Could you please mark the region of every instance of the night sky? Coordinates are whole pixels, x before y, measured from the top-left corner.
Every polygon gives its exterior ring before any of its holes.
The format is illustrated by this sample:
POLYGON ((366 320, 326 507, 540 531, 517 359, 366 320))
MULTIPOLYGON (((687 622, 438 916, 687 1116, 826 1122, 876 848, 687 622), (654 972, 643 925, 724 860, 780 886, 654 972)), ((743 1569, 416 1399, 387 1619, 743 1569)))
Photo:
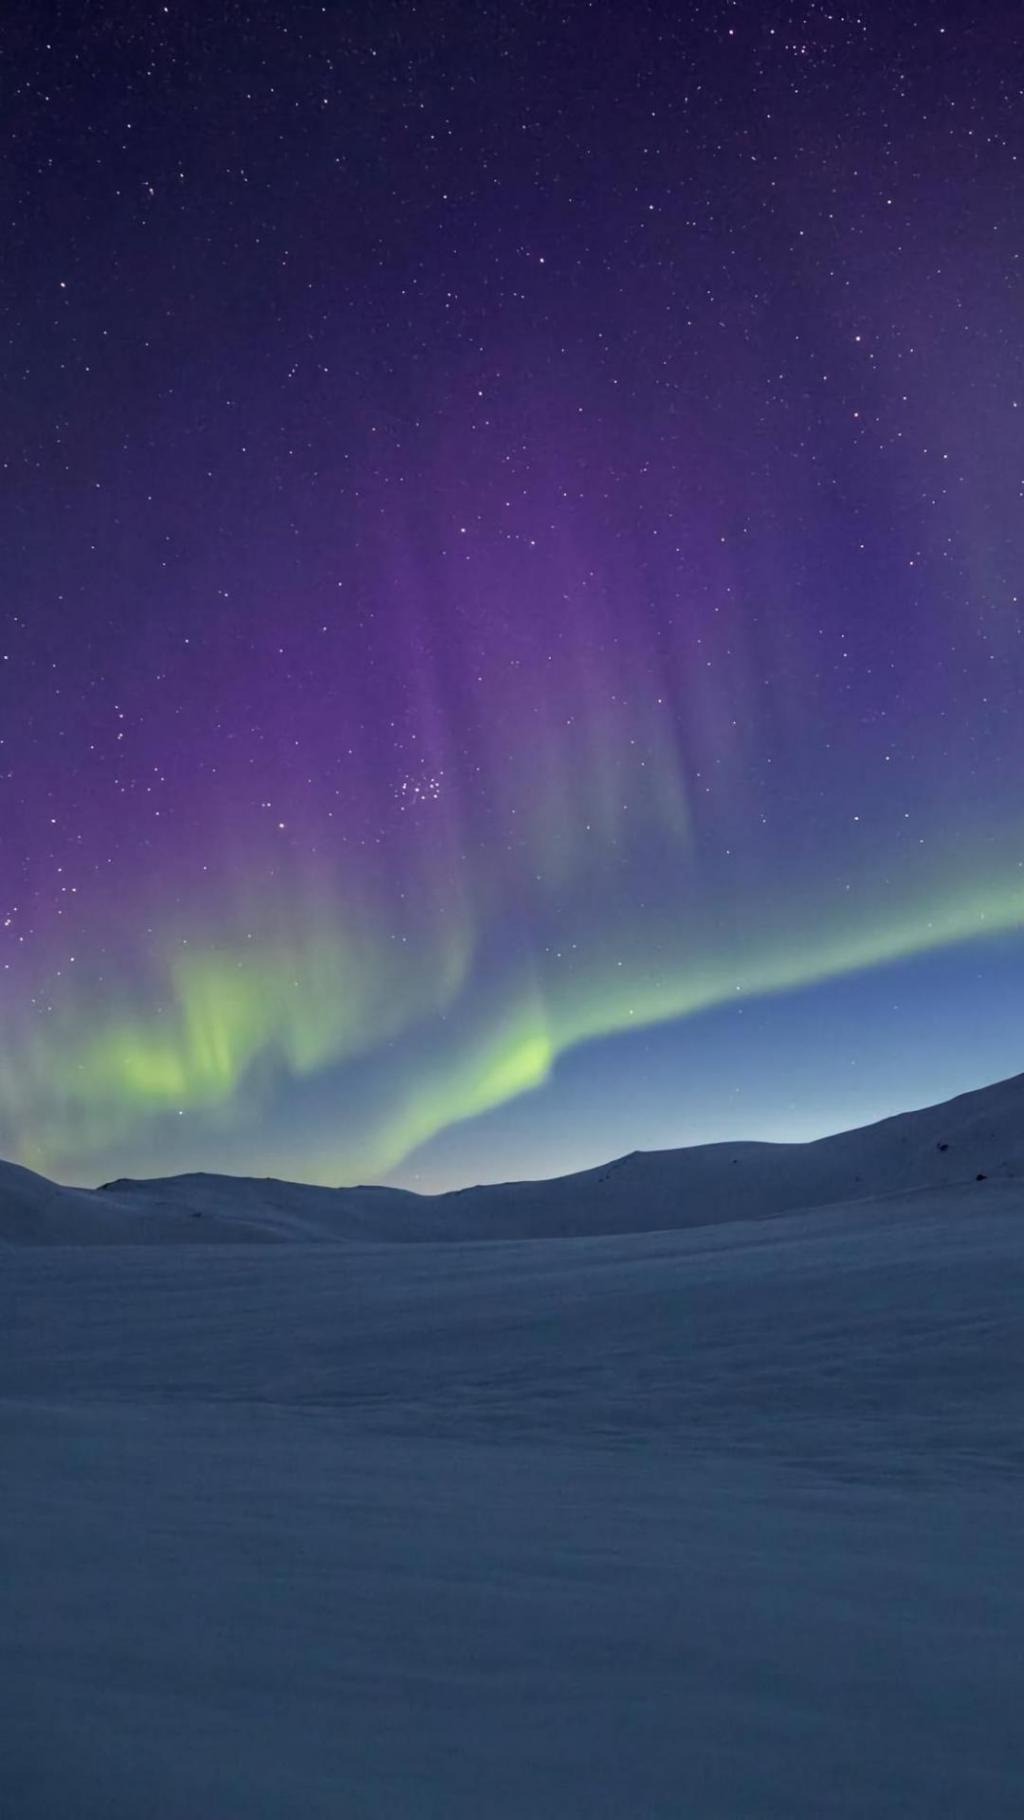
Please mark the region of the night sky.
POLYGON ((8 7, 0 41, 3 379, 0 631, 0 1155, 75 1181, 196 1169, 436 1187, 578 1168, 624 1151, 735 1135, 803 1139, 1024 1069, 1022 56, 1016 6, 614 3, 93 6, 8 7))

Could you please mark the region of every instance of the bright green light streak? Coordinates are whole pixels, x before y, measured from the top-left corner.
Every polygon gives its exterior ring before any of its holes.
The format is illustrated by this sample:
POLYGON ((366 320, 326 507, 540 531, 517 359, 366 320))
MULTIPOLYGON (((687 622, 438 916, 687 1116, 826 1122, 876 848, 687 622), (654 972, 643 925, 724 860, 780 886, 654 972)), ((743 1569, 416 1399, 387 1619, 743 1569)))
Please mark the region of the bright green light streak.
MULTIPOLYGON (((275 1084, 284 1076, 307 1078, 395 1043, 395 1056, 378 1104, 340 1155, 324 1145, 312 1166, 335 1180, 386 1174, 435 1134, 543 1084, 561 1055, 586 1041, 706 1011, 736 998, 783 993, 964 941, 1024 927, 1024 877, 1015 873, 970 886, 929 889, 872 923, 863 910, 806 912, 802 926, 769 938, 758 906, 750 907, 751 936, 710 937, 666 912, 608 914, 599 934, 573 945, 571 954, 511 968, 483 1015, 467 928, 443 940, 436 924, 421 947, 396 943, 386 930, 328 934, 322 905, 306 937, 272 935, 209 949, 179 947, 169 955, 160 1005, 141 1013, 129 1004, 79 1005, 25 1030, 0 1056, 0 1101, 14 1111, 24 1133, 20 1159, 45 1168, 48 1159, 105 1155, 182 1109, 207 1117, 211 1130, 255 1125, 254 1149, 261 1143, 260 1117, 273 1112, 275 1084)), ((581 912, 566 915, 566 927, 584 928, 581 912)))

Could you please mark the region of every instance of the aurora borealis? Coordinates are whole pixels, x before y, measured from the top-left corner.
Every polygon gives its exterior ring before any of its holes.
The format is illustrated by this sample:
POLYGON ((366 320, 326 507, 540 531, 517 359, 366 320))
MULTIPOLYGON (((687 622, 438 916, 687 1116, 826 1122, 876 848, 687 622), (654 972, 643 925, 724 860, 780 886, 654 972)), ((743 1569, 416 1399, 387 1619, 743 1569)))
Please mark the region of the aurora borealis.
POLYGON ((6 57, 5 379, 0 700, 0 1155, 75 1181, 199 1168, 434 1187, 583 1166, 627 1149, 725 1136, 809 1136, 1024 1068, 1019 1012, 1024 963, 1020 26, 999 8, 573 5, 175 8, 98 6, 57 26, 22 8, 6 57))

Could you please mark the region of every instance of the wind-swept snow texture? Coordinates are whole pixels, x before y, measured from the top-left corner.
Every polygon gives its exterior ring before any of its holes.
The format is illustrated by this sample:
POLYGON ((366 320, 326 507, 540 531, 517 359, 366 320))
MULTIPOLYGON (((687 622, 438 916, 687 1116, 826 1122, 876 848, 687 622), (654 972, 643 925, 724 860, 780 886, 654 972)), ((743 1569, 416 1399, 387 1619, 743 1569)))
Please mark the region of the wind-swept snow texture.
MULTIPOLYGON (((13 1173, 21 1222, 101 1218, 218 1228, 244 1203, 249 1236, 270 1232, 276 1244, 11 1244, 2 1257, 0 1558, 0 1811, 17 1820, 816 1820, 1017 1820, 1024 1811, 1024 1548, 1024 1186, 1014 1179, 1019 1083, 969 1100, 831 1141, 837 1191, 809 1210, 781 1211, 779 1180, 808 1192, 793 1152, 756 1151, 768 1167, 760 1199, 747 1147, 634 1160, 567 1185, 539 1186, 490 1191, 495 1218, 533 1220, 548 1238, 356 1243, 349 1203, 343 1244, 280 1242, 296 1203, 274 1184, 257 1218, 255 1185, 154 1185, 55 1208, 50 1185, 13 1173), (967 1182, 919 1183, 938 1142, 960 1146, 967 1182), (856 1173, 891 1171, 887 1195, 855 1199, 840 1164, 856 1173)), ((328 1236, 334 1203, 298 1189, 312 1236, 328 1236)), ((384 1196, 395 1237, 408 1197, 384 1196)))

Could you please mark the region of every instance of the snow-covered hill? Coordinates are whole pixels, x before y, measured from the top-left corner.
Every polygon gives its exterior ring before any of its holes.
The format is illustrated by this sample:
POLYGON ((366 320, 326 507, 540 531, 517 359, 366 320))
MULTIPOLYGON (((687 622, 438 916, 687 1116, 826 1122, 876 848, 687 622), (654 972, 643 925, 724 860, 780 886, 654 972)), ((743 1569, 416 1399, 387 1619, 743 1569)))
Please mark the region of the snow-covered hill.
POLYGON ((1019 1528, 1024 1456, 1024 1082, 1019 1080, 809 1146, 734 1145, 635 1157, 574 1177, 437 1197, 200 1177, 73 1192, 8 1166, 0 1179, 0 1215, 9 1245, 0 1274, 0 1683, 0 1812, 25 1820, 292 1820, 641 1820, 961 1820, 1018 1820, 1023 1810, 1024 1590, 1019 1528))
POLYGON ((0 1240, 17 1243, 425 1241, 597 1235, 686 1228, 733 1219, 759 1219, 793 1210, 987 1180, 1024 1180, 1024 1075, 939 1105, 805 1145, 734 1143, 630 1155, 598 1168, 561 1178, 481 1187, 430 1197, 388 1188, 323 1188, 277 1181, 203 1175, 113 1183, 98 1191, 64 1189, 13 1165, 0 1165, 0 1240))

